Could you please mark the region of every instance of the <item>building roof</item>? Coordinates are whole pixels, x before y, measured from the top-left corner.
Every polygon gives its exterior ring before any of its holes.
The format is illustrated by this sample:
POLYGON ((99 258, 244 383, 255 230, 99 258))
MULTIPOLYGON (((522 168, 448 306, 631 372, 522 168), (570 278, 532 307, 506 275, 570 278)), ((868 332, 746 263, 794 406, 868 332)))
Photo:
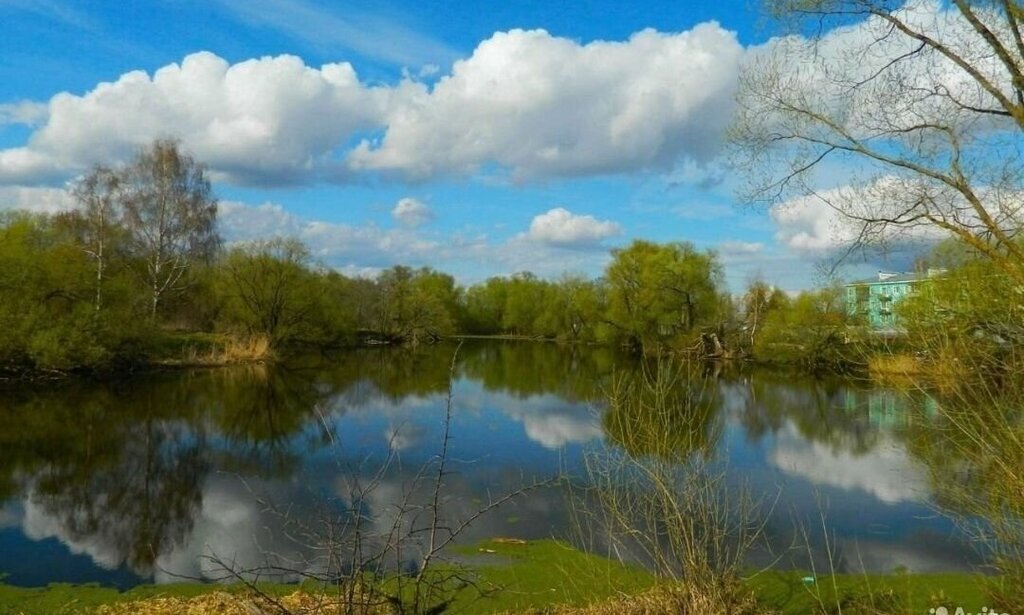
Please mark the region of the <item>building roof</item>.
POLYGON ((929 274, 909 273, 893 273, 879 272, 878 278, 860 280, 849 282, 843 286, 874 285, 907 283, 916 282, 928 279, 935 276, 929 274))

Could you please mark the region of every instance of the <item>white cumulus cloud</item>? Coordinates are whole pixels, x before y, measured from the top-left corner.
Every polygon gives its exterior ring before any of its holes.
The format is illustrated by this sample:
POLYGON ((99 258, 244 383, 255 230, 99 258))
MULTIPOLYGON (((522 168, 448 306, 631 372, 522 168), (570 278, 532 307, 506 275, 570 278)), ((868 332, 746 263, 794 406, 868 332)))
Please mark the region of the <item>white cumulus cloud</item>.
POLYGON ((473 173, 482 168, 497 168, 520 179, 603 174, 666 169, 680 161, 707 160, 719 149, 722 129, 730 120, 736 75, 743 51, 734 34, 712 22, 681 33, 638 32, 625 41, 596 41, 585 45, 538 30, 496 33, 431 86, 406 73, 394 84, 372 84, 361 80, 347 61, 311 67, 295 56, 262 57, 232 64, 210 52, 197 52, 153 72, 132 71, 81 94, 59 93, 46 102, 15 102, 0 107, 0 121, 35 124, 27 143, 0 151, 0 183, 21 185, 67 180, 95 163, 110 164, 127 158, 155 138, 174 137, 211 168, 215 178, 237 184, 278 185, 299 182, 352 180, 355 173, 372 172, 415 180, 473 173))
POLYGON ((407 197, 399 200, 392 210, 392 217, 402 225, 415 228, 423 225, 431 221, 434 217, 433 211, 423 202, 411 197, 407 197))
MULTIPOLYGON (((776 227, 776 240, 796 252, 821 254, 834 249, 847 247, 858 241, 882 248, 917 245, 936 241, 946 233, 930 222, 920 220, 926 212, 938 218, 946 218, 963 223, 976 220, 977 216, 970 206, 953 190, 911 177, 883 176, 861 184, 843 185, 790 199, 772 208, 769 213, 776 227)), ((997 220, 1011 220, 1020 210, 1021 197, 1019 193, 980 190, 991 204, 990 215, 997 220)))
POLYGON ((848 225, 842 225, 843 219, 837 212, 819 199, 814 197, 797 197, 770 210, 770 216, 777 228, 776 239, 785 246, 801 252, 820 252, 848 243, 856 237, 850 234, 848 225))
POLYGON ((471 172, 493 161, 520 178, 586 175, 668 167, 683 156, 704 159, 716 153, 722 130, 731 119, 732 98, 743 50, 732 33, 713 23, 705 23, 683 33, 665 34, 650 30, 640 31, 624 42, 596 41, 585 45, 538 30, 499 32, 480 44, 470 58, 456 62, 451 73, 433 87, 391 111, 383 139, 364 141, 349 158, 353 168, 393 171, 415 178, 471 172))
POLYGON ((49 101, 47 120, 32 134, 26 146, 0 151, 0 182, 19 183, 73 175, 93 163, 122 160, 155 138, 169 136, 180 138, 186 148, 211 167, 217 177, 239 183, 282 183, 307 178, 317 171, 330 172, 332 152, 355 131, 375 127, 389 98, 404 91, 404 84, 391 89, 364 87, 349 63, 327 64, 316 70, 294 56, 265 57, 232 64, 210 52, 189 54, 181 63, 164 66, 151 76, 141 71, 128 72, 112 83, 102 83, 82 96, 61 92, 49 101))
POLYGON ((575 214, 564 208, 559 207, 534 217, 526 234, 527 239, 546 244, 557 246, 578 247, 595 246, 605 239, 617 236, 623 232, 619 223, 599 220, 592 216, 575 214))

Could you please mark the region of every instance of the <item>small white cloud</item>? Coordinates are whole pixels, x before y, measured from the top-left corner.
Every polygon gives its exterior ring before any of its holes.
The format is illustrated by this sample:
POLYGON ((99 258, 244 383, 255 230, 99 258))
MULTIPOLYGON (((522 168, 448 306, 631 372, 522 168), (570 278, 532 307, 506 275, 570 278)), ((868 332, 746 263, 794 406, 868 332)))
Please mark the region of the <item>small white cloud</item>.
POLYGON ((559 207, 550 210, 533 218, 526 238, 541 243, 557 246, 578 247, 595 246, 605 239, 617 236, 623 232, 619 223, 599 220, 592 216, 574 214, 566 209, 559 207))
POLYGON ((48 115, 48 105, 33 101, 25 101, 0 104, 0 126, 7 124, 14 124, 35 125, 40 123, 46 119, 48 115))
MULTIPOLYGON (((231 201, 220 203, 219 220, 220 231, 228 243, 283 236, 296 237, 308 246, 315 259, 348 276, 373 278, 383 269, 396 264, 436 267, 452 274, 462 283, 471 283, 495 275, 508 275, 520 271, 531 271, 541 277, 555 277, 567 271, 578 271, 597 276, 610 257, 604 249, 583 249, 589 247, 600 247, 599 243, 553 243, 534 240, 523 232, 503 242, 492 241, 485 235, 448 234, 435 229, 404 227, 386 228, 372 224, 352 225, 306 219, 291 213, 279 204, 249 205, 231 201)), ((618 225, 592 220, 598 231, 591 229, 590 234, 599 237, 611 230, 617 231, 618 225)))
POLYGON ((719 252, 725 257, 729 257, 748 256, 760 253, 763 249, 763 244, 758 242, 732 241, 726 241, 719 244, 719 252))
POLYGON ((770 217, 777 227, 776 238, 779 242, 794 250, 801 252, 819 252, 833 248, 853 240, 854 237, 840 231, 839 225, 841 221, 837 213, 825 203, 813 197, 799 197, 774 207, 770 212, 770 217))
POLYGON ((391 212, 393 218, 401 224, 408 227, 415 228, 423 225, 433 220, 434 216, 433 211, 424 203, 414 198, 408 197, 399 200, 391 212))

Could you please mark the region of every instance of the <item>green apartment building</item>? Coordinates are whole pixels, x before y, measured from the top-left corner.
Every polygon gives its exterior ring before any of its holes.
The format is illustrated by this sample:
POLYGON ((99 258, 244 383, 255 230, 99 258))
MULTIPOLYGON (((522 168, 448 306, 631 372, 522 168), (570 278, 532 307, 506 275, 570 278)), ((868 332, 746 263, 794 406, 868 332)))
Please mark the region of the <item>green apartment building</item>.
POLYGON ((943 274, 943 270, 931 269, 925 274, 879 272, 877 278, 853 282, 845 285, 847 310, 850 315, 863 317, 872 328, 880 332, 897 332, 900 328, 893 307, 900 301, 914 292, 917 286, 927 280, 943 274))

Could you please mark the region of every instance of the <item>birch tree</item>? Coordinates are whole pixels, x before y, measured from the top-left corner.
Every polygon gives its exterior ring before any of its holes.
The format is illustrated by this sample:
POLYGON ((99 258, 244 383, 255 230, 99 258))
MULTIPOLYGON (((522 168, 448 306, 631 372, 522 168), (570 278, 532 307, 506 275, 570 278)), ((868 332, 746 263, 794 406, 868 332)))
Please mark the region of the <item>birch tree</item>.
POLYGON ((137 258, 143 279, 150 293, 150 314, 155 320, 160 304, 167 296, 182 290, 187 272, 194 263, 212 257, 221 241, 216 230, 217 201, 212 193, 205 167, 188 154, 182 152, 174 140, 158 140, 138 154, 132 163, 120 172, 121 185, 120 200, 123 211, 122 221, 129 233, 133 256, 137 258))
POLYGON ((94 307, 98 313, 103 305, 103 287, 110 257, 111 237, 119 215, 118 202, 121 182, 117 173, 108 167, 97 166, 73 186, 72 195, 78 206, 78 217, 81 222, 83 251, 95 262, 95 286, 94 307))

